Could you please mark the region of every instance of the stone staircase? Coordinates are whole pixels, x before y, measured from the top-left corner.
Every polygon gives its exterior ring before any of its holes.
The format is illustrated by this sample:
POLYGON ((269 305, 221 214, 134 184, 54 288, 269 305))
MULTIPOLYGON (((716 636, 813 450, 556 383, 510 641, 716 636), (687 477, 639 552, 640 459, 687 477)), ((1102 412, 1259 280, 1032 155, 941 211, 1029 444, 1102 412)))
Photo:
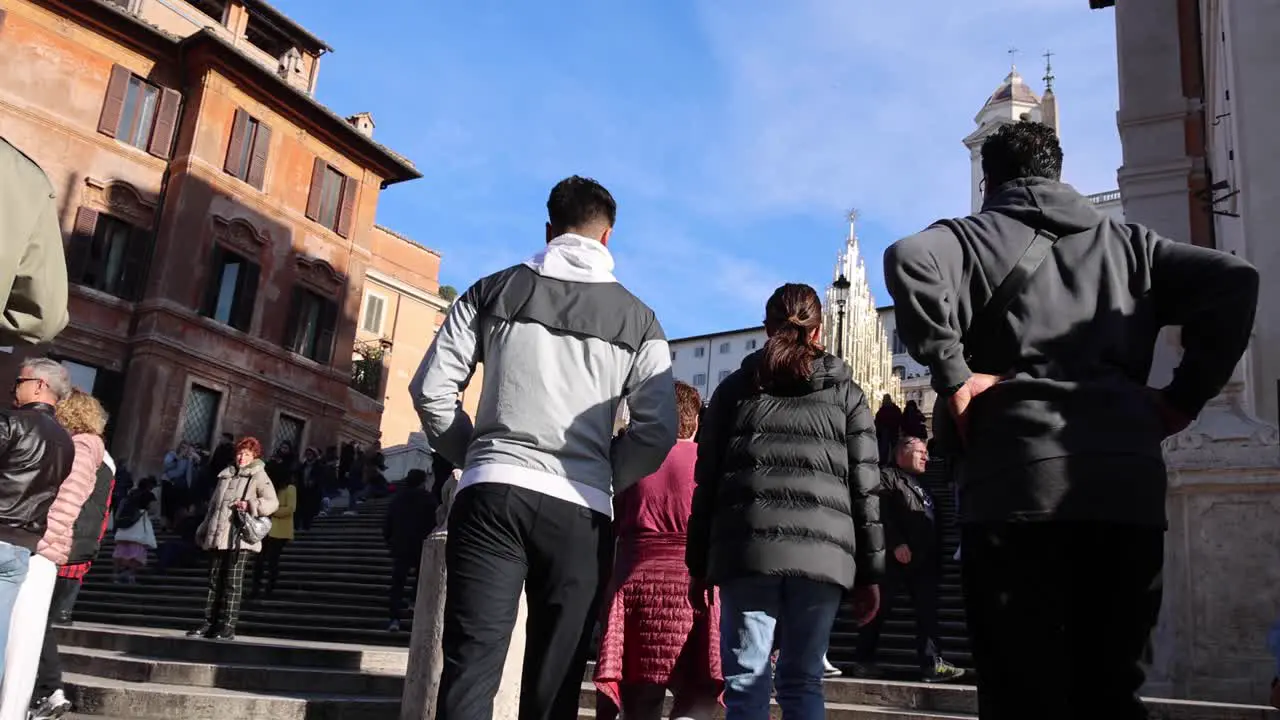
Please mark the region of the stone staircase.
MULTIPOLYGON (((141 574, 137 585, 115 585, 111 578, 109 541, 80 596, 74 625, 55 629, 63 655, 67 693, 77 708, 72 718, 150 720, 398 720, 409 633, 386 633, 386 594, 391 566, 380 536, 385 500, 361 505, 359 516, 323 518, 285 551, 277 593, 270 600, 246 603, 236 642, 186 639, 181 632, 199 622, 205 597, 204 566, 158 574, 152 568, 141 574)), ((827 718, 839 720, 975 720, 977 691, 971 686, 935 686, 912 682, 841 679, 826 682, 827 718)), ((1149 702, 1153 718, 1168 720, 1280 720, 1280 713, 1265 708, 1157 700, 1149 702)), ((905 602, 892 615, 880 649, 884 666, 905 676, 914 670, 914 620, 905 602)), ((942 647, 951 661, 967 664, 956 565, 948 561, 944 571, 942 647)), ((851 658, 854 629, 841 617, 832 636, 831 657, 838 666, 851 658)), ((589 666, 580 691, 580 718, 594 717, 595 693, 589 666)), ((935 472, 926 478, 946 519, 954 512, 950 495, 935 472)), ((945 552, 955 552, 952 532, 945 552)))
MULTIPOLYGON (((67 695, 77 706, 71 718, 150 720, 398 720, 407 651, 383 646, 244 637, 231 643, 187 639, 175 630, 79 624, 56 629, 65 664, 67 695)), ((932 686, 921 683, 838 679, 826 682, 826 717, 832 720, 976 720, 976 689, 965 686, 932 686)), ((1279 720, 1280 713, 1263 707, 1162 700, 1147 701, 1154 720, 1279 720)), ((581 688, 579 718, 594 718, 595 692, 589 667, 581 688)))
MULTIPOLYGON (((938 643, 942 654, 949 662, 972 670, 961 590, 960 565, 954 558, 959 539, 956 521, 957 510, 951 487, 947 484, 942 464, 934 461, 921 479, 922 484, 934 496, 936 513, 944 528, 939 605, 939 632, 938 643)), ((910 680, 919 678, 919 669, 916 662, 915 619, 909 596, 902 592, 894 604, 881 637, 876 660, 888 678, 910 680)), ((828 657, 832 664, 847 672, 854 657, 858 628, 851 618, 848 607, 843 607, 833 627, 828 657)))
MULTIPOLYGON (((359 515, 352 517, 337 515, 317 519, 312 529, 289 544, 282 555, 280 577, 274 594, 268 598, 251 600, 248 595, 253 560, 246 569, 246 591, 238 633, 262 637, 385 645, 408 647, 412 620, 412 602, 407 599, 400 633, 387 633, 391 561, 380 533, 387 500, 371 500, 359 507, 359 515)), ((191 567, 156 572, 154 552, 147 568, 139 573, 137 585, 113 583, 111 557, 114 544, 108 535, 81 592, 75 611, 75 620, 142 627, 187 629, 201 622, 207 589, 207 566, 202 559, 191 567)), ((157 539, 163 543, 169 536, 161 532, 157 539)))

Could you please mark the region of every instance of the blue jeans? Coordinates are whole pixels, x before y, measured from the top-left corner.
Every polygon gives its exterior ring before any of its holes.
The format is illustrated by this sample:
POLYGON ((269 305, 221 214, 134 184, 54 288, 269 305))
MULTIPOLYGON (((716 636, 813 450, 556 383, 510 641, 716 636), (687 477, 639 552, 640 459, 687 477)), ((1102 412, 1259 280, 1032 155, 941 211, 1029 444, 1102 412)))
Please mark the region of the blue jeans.
POLYGON ((11 617, 20 587, 27 574, 31 554, 28 549, 0 541, 0 680, 4 675, 4 649, 7 645, 11 617))
POLYGON ((721 656, 725 681, 726 720, 766 720, 769 716, 770 694, 770 658, 776 639, 779 652, 776 674, 777 699, 785 720, 818 720, 825 716, 823 688, 824 657, 843 591, 838 585, 796 577, 748 576, 724 583, 720 588, 721 610, 721 656))

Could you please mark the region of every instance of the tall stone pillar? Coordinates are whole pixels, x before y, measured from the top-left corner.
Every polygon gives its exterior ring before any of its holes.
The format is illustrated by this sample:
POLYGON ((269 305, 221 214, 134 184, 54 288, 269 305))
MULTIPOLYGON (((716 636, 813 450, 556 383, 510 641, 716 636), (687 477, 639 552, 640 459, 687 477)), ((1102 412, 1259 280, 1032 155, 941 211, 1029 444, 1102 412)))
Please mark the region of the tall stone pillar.
MULTIPOLYGON (((1149 695, 1246 703, 1264 702, 1273 667, 1265 648, 1265 635, 1280 608, 1280 445, 1275 427, 1259 420, 1252 412, 1250 378, 1251 348, 1224 392, 1207 406, 1192 426, 1165 442, 1169 476, 1163 609, 1152 641, 1153 659, 1144 693, 1149 695)), ((1213 218, 1202 198, 1207 176, 1204 134, 1204 87, 1196 66, 1201 64, 1200 0, 1126 0, 1115 4, 1120 92, 1119 127, 1125 161, 1118 174, 1127 221, 1144 224, 1177 241, 1214 246, 1213 218)), ((1165 386, 1181 355, 1178 332, 1165 332, 1158 347, 1150 385, 1165 386)))
MULTIPOLYGON (((459 474, 455 471, 454 479, 447 481, 444 492, 444 502, 437 516, 437 528, 425 542, 417 580, 418 586, 410 648, 399 720, 433 720, 436 714, 436 705, 443 663, 442 636, 446 581, 445 545, 447 538, 447 520, 459 474)), ((525 645, 527 614, 526 603, 522 592, 515 625, 504 666, 498 694, 495 700, 493 717, 497 720, 514 720, 518 717, 521 679, 525 645)))

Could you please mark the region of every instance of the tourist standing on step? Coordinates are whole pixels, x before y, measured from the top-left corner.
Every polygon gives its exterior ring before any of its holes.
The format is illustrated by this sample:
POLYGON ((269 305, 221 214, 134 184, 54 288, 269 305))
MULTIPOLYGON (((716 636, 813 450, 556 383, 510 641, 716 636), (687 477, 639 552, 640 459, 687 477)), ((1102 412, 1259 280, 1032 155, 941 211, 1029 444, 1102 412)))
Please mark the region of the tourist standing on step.
POLYGON ((654 313, 616 280, 609 248, 617 207, 609 192, 593 180, 573 176, 554 186, 547 204, 546 248, 526 262, 481 279, 454 302, 410 386, 430 447, 464 469, 449 520, 446 550, 448 572, 443 634, 444 662, 437 708, 438 720, 473 720, 490 717, 522 590, 527 596, 528 634, 520 703, 522 718, 560 720, 577 719, 579 694, 601 590, 612 559, 612 496, 658 468, 675 442, 677 425, 669 349, 654 313), (459 406, 458 397, 483 359, 483 390, 474 424, 459 406), (624 396, 632 413, 627 431, 615 438, 612 424, 624 396))
MULTIPOLYGON (((60 363, 44 358, 30 358, 22 363, 13 385, 13 409, 0 410, 0 566, 0 652, 9 646, 10 623, 25 585, 27 597, 38 597, 38 588, 46 585, 51 589, 56 577, 56 565, 34 554, 47 528, 48 514, 60 487, 72 469, 77 449, 70 436, 55 419, 55 405, 71 393, 71 383, 66 370, 60 363)), ((0 658, 0 678, 7 678, 4 660, 0 658)))
POLYGON ((929 368, 962 452, 961 491, 964 592, 982 719, 1025 718, 1030 707, 1037 718, 1143 718, 1147 714, 1136 694, 1145 677, 1139 659, 1160 610, 1167 480, 1161 445, 1164 438, 1184 428, 1227 383, 1249 342, 1258 295, 1258 271, 1232 254, 1169 240, 1140 225, 1119 223, 1098 212, 1089 200, 1059 181, 1063 155, 1054 129, 1025 120, 1000 127, 981 147, 985 205, 975 216, 941 222, 888 248, 884 259, 886 284, 895 301, 898 331, 912 357, 929 368), (1165 326, 1180 326, 1183 355, 1170 383, 1159 391, 1146 387, 1159 332, 1165 326))
POLYGON ((72 390, 58 405, 55 412, 60 425, 73 437, 74 453, 72 469, 59 487, 47 516, 46 529, 31 559, 30 570, 22 583, 10 622, 5 657, 6 673, 0 693, 0 720, 21 720, 26 717, 35 681, 59 565, 66 562, 72 541, 73 525, 84 503, 92 492, 105 451, 101 434, 106 425, 105 413, 93 397, 72 390))
POLYGON ((389 595, 389 632, 398 632, 404 607, 404 590, 411 574, 416 578, 421 562, 424 541, 434 528, 436 512, 440 503, 439 496, 426 486, 428 478, 427 471, 415 467, 408 472, 391 499, 383 522, 383 536, 392 559, 389 595))
POLYGON ((776 642, 779 651, 774 683, 778 702, 787 720, 815 720, 825 716, 823 689, 824 655, 843 594, 852 587, 856 619, 863 624, 874 617, 879 603, 879 583, 884 571, 884 542, 876 490, 879 484, 877 442, 870 408, 847 363, 826 352, 820 343, 822 308, 813 287, 790 283, 775 290, 764 309, 768 341, 717 387, 706 413, 699 445, 686 562, 694 584, 690 594, 708 603, 712 586, 719 586, 721 607, 721 653, 728 720, 764 720, 769 717, 771 682, 770 654, 776 642))
POLYGON ((255 598, 261 594, 264 575, 267 583, 265 593, 268 597, 274 593, 279 576, 279 569, 281 557, 287 546, 294 538, 294 519, 298 504, 298 497, 291 463, 287 461, 274 461, 267 463, 267 473, 272 482, 279 506, 271 515, 272 521, 268 535, 262 541, 262 549, 255 561, 250 595, 255 598))
POLYGON ((187 633, 188 637, 201 637, 224 640, 234 639, 241 603, 245 568, 249 555, 261 552, 262 543, 249 543, 242 536, 234 519, 235 511, 241 511, 258 518, 269 517, 278 509, 279 503, 273 484, 266 472, 260 443, 255 437, 244 437, 236 445, 235 464, 221 471, 204 519, 197 531, 197 539, 200 546, 209 553, 208 590, 204 622, 187 633))
MULTIPOLYGON (((73 389, 70 395, 56 406, 56 418, 72 437, 76 452, 72 469, 60 488, 49 512, 47 529, 37 549, 39 555, 60 567, 70 562, 77 543, 96 543, 103 525, 104 505, 111 483, 111 475, 102 473, 107 458, 103 437, 107 422, 107 414, 98 400, 79 389, 73 389), (96 506, 91 503, 94 497, 101 498, 96 506)), ((39 718, 58 717, 71 707, 61 691, 61 670, 56 639, 49 630, 59 614, 52 600, 62 579, 55 577, 55 582, 32 603, 15 611, 9 645, 9 666, 14 668, 5 680, 0 699, 0 720, 23 720, 29 708, 40 709, 39 718), (39 685, 34 706, 31 701, 38 680, 43 680, 39 685)))
POLYGON ((154 493, 156 478, 144 477, 124 498, 115 514, 115 543, 112 554, 115 582, 125 584, 136 584, 137 573, 147 566, 150 550, 155 549, 157 542, 151 518, 151 508, 156 500, 154 493))
POLYGON ((938 646, 938 604, 941 575, 942 529, 932 495, 919 481, 929 459, 923 439, 904 435, 895 450, 895 464, 880 469, 880 486, 878 490, 888 558, 885 580, 881 585, 882 601, 878 617, 859 631, 856 649, 854 675, 865 678, 881 676, 875 657, 882 631, 899 592, 906 591, 911 597, 917 644, 917 661, 924 681, 931 683, 948 682, 961 678, 965 672, 942 659, 938 646))
POLYGON ((903 418, 903 412, 889 394, 885 394, 877 411, 874 420, 878 445, 878 450, 881 466, 892 464, 900 432, 903 418))
POLYGON ((624 720, 660 720, 667 691, 675 696, 671 717, 711 720, 724 685, 720 659, 719 606, 713 599, 707 607, 694 608, 689 595, 690 578, 683 563, 692 501, 697 446, 694 442, 702 401, 694 386, 676 382, 676 400, 679 422, 677 442, 659 470, 615 497, 616 557, 602 616, 603 629, 594 679, 597 690, 597 719, 614 720, 620 711, 624 720))

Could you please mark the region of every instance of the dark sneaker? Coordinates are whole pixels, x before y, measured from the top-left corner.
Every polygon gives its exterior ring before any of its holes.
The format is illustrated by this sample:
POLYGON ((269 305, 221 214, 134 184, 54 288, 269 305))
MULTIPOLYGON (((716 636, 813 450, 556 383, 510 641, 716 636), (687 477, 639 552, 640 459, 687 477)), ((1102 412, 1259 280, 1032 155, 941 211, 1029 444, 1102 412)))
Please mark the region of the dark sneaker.
POLYGON ((62 717, 73 708, 71 702, 65 697, 62 689, 57 689, 34 705, 30 710, 28 716, 29 720, 56 720, 62 717))
POLYGON ((939 659, 931 669, 924 671, 923 676, 923 681, 927 683, 942 683, 951 682, 959 679, 966 674, 965 670, 952 665, 944 660, 939 659))
POLYGON ((235 632, 233 629, 226 627, 222 627, 208 635, 209 639, 217 640, 230 641, 235 639, 235 632))
POLYGON ((211 631, 211 627, 208 623, 204 623, 199 626, 187 632, 186 636, 190 638, 207 637, 211 631))
POLYGON ((855 678, 864 679, 880 679, 884 677, 883 671, 874 663, 855 662, 850 664, 850 676, 855 678))

